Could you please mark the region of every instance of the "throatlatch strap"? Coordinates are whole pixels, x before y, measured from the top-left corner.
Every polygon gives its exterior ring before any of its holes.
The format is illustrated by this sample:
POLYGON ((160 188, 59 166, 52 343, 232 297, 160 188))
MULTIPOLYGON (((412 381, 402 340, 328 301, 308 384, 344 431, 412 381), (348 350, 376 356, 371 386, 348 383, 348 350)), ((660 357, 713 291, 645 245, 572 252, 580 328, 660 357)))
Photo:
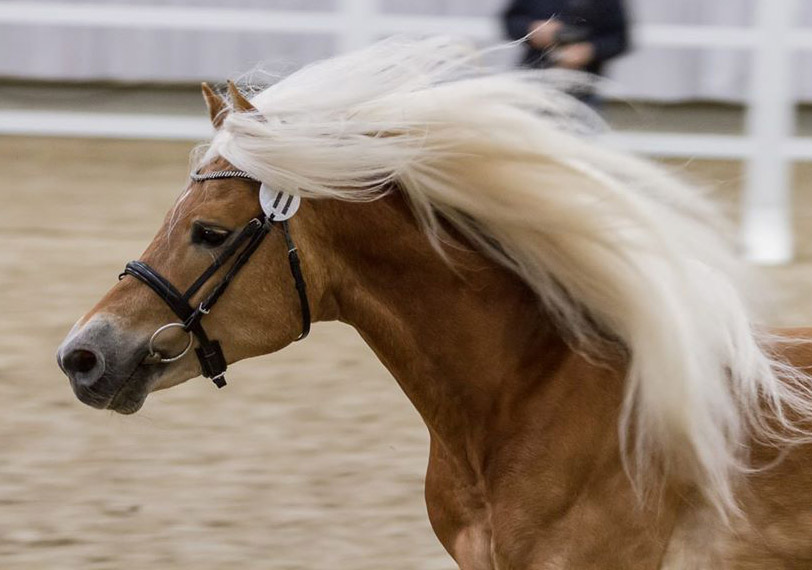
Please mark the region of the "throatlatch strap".
POLYGON ((280 223, 283 228, 286 242, 288 249, 288 256, 291 273, 294 279, 295 285, 299 298, 302 321, 302 329, 297 341, 302 340, 308 336, 311 326, 311 314, 306 289, 306 284, 301 269, 301 265, 297 249, 290 233, 287 220, 280 223))

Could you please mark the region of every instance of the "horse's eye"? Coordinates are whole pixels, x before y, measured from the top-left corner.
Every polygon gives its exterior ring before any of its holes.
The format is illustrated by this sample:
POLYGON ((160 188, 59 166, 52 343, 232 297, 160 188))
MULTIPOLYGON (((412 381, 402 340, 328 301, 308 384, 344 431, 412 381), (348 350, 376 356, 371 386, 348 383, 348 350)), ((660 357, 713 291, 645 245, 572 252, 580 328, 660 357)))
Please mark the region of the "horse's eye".
POLYGON ((192 227, 191 234, 192 243, 201 245, 212 248, 221 246, 227 240, 231 233, 229 230, 214 226, 206 225, 200 222, 195 222, 192 227))

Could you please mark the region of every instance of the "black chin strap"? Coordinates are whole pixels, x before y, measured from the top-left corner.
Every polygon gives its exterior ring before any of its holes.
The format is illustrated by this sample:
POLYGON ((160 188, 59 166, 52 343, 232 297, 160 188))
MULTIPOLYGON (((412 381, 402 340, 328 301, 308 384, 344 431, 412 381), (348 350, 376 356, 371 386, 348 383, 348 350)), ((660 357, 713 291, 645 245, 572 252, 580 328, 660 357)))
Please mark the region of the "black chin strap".
MULTIPOLYGON (((248 261, 270 231, 274 223, 263 214, 249 222, 232 242, 183 294, 158 272, 142 261, 130 261, 119 278, 130 275, 148 285, 169 307, 182 322, 184 330, 192 333, 198 341, 198 346, 195 350, 204 376, 210 378, 219 389, 226 385, 224 374, 227 368, 227 363, 219 342, 209 339, 202 325, 202 318, 209 313, 238 272, 248 261), (195 309, 189 301, 216 272, 234 256, 235 260, 224 276, 195 309)), ((290 269, 299 298, 302 320, 302 330, 297 340, 302 340, 308 335, 311 325, 311 314, 297 250, 290 234, 287 221, 282 221, 282 226, 287 246, 290 269)))

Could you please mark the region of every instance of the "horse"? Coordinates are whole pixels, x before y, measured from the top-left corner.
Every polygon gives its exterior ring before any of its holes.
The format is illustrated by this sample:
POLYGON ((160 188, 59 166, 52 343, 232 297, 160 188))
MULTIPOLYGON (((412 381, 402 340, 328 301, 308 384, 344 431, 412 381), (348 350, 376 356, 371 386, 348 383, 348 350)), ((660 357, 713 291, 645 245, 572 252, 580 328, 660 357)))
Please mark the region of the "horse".
POLYGON ((417 408, 431 436, 424 497, 434 533, 462 570, 553 569, 762 569, 812 567, 812 449, 808 445, 812 407, 810 330, 774 330, 761 324, 753 308, 756 290, 715 205, 698 189, 661 167, 568 128, 578 117, 595 118, 536 71, 493 71, 479 64, 479 52, 453 39, 392 40, 310 65, 249 96, 229 81, 226 97, 202 84, 215 134, 209 144, 194 154, 189 182, 140 260, 128 263, 117 284, 74 326, 56 356, 79 401, 128 415, 139 410, 148 394, 202 375, 223 387, 227 364, 280 350, 307 335, 311 322, 340 321, 355 328, 417 408))

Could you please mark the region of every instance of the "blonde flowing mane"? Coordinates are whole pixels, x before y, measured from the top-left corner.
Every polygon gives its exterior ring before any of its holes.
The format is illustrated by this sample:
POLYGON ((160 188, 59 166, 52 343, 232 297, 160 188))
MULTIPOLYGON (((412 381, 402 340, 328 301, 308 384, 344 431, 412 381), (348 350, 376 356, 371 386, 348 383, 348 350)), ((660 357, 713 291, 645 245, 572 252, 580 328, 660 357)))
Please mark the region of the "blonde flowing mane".
POLYGON ((259 113, 230 113, 211 145, 206 157, 218 155, 276 188, 308 198, 333 198, 349 201, 373 200, 395 183, 408 198, 432 241, 442 240, 440 219, 449 221, 489 255, 520 276, 538 295, 545 315, 551 315, 575 349, 599 355, 607 334, 621 342, 630 358, 620 429, 624 460, 639 483, 662 469, 693 481, 722 515, 736 512, 735 477, 751 468, 745 451, 751 438, 774 443, 807 436, 786 417, 812 415, 812 400, 805 375, 775 360, 767 351, 769 340, 755 329, 741 289, 747 274, 729 242, 721 236, 718 214, 702 193, 654 165, 562 129, 579 117, 594 119, 587 110, 549 85, 538 71, 492 72, 476 67, 478 53, 463 43, 447 39, 395 40, 309 66, 256 94, 251 100, 259 113))

